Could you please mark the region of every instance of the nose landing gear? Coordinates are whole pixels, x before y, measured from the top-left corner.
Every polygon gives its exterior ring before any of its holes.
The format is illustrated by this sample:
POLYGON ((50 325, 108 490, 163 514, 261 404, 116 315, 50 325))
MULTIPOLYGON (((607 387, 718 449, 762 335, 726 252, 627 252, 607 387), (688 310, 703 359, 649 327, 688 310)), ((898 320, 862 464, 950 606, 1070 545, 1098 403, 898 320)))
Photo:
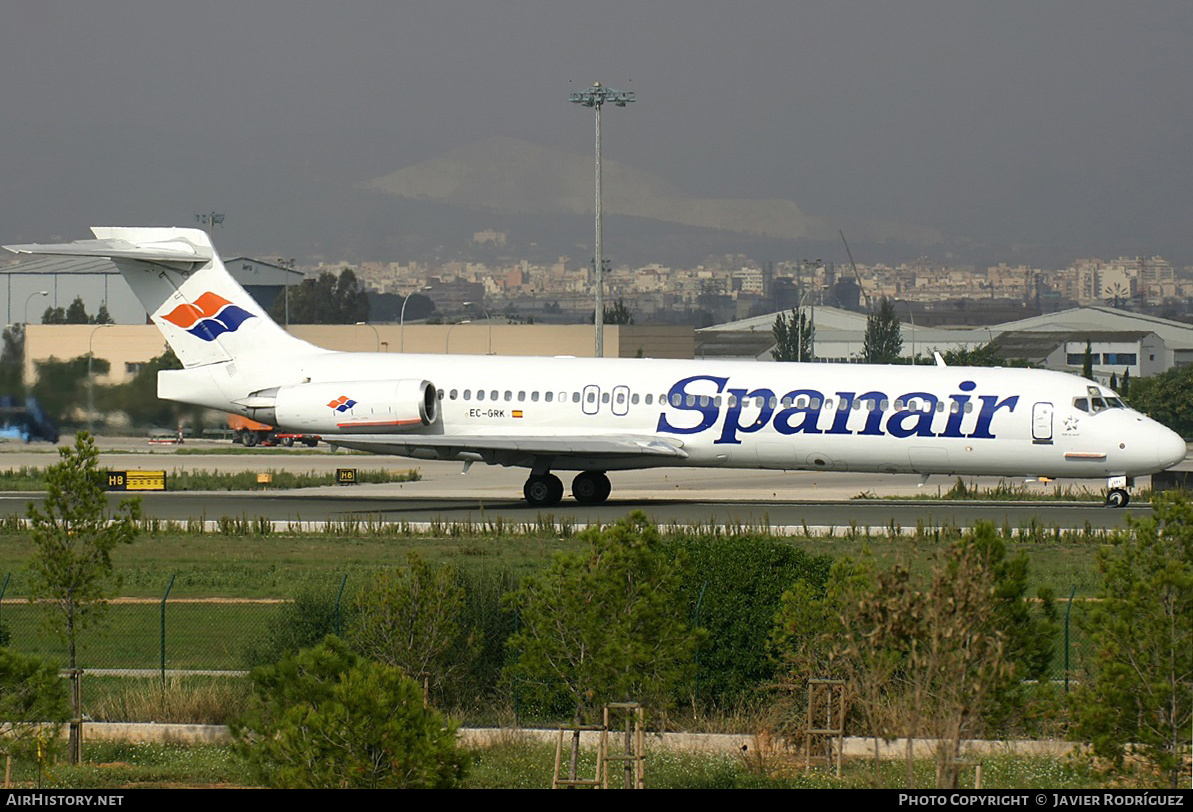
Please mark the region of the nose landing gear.
POLYGON ((1129 478, 1125 476, 1116 476, 1108 478, 1107 482, 1108 492, 1105 503, 1106 507, 1119 508, 1125 507, 1129 504, 1130 498, 1128 489, 1134 482, 1129 478))

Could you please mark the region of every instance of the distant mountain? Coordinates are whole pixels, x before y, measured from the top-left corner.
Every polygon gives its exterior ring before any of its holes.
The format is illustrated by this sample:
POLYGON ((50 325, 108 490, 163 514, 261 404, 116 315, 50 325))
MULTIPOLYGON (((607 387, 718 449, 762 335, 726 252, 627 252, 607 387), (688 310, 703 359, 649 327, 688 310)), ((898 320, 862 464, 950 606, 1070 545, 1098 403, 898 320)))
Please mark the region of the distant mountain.
MULTIPOLYGON (((527 215, 591 214, 593 210, 593 179, 591 158, 542 147, 523 140, 499 136, 462 146, 441 156, 406 167, 362 185, 398 197, 502 214, 527 215)), ((772 239, 836 241, 838 228, 845 228, 852 240, 881 242, 891 240, 917 246, 937 245, 943 237, 933 229, 904 223, 829 219, 805 213, 796 203, 788 200, 733 200, 694 198, 656 176, 609 159, 603 162, 605 213, 772 239)))

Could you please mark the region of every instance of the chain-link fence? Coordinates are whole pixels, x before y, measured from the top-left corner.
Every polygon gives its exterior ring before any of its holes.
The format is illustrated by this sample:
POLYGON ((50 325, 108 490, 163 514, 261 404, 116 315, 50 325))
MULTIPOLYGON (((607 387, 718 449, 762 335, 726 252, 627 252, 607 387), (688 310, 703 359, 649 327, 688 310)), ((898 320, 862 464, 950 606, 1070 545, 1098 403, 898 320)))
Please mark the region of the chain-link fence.
MULTIPOLYGON (((313 584, 285 598, 196 597, 171 588, 172 580, 166 580, 160 597, 120 598, 111 601, 102 619, 78 632, 77 665, 88 671, 240 672, 306 643, 312 644, 328 633, 346 634, 349 629, 357 589, 365 579, 328 574, 308 581, 313 584)), ((58 610, 47 604, 34 603, 5 585, 0 602, 0 643, 18 652, 66 664, 66 645, 48 619, 58 610)), ((1044 679, 1060 685, 1080 678, 1092 649, 1080 621, 1090 602, 1066 589, 1066 597, 1056 602, 1059 623, 1051 663, 1044 679)), ((485 672, 495 676, 506 657, 505 639, 516 621, 508 608, 502 608, 503 589, 492 583, 489 590, 474 590, 469 596, 464 623, 478 631, 485 672)))

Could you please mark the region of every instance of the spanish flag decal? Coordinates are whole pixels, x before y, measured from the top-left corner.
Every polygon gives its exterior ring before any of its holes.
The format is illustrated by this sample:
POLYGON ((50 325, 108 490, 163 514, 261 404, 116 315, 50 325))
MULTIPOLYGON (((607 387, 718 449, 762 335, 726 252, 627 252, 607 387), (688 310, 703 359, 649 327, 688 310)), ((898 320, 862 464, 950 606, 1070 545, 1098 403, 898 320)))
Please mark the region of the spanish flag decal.
POLYGON ((523 418, 523 410, 513 410, 512 413, 513 418, 523 418))

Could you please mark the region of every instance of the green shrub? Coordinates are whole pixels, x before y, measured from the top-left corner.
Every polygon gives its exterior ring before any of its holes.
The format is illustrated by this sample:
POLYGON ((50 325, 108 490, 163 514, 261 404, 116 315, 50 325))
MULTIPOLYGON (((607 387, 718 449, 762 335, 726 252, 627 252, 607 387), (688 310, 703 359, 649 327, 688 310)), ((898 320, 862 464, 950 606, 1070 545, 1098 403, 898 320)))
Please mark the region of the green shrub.
POLYGON ((703 533, 678 533, 667 540, 674 554, 684 551, 688 562, 679 597, 690 614, 689 622, 707 630, 708 636, 700 648, 693 694, 702 703, 724 708, 739 703, 775 680, 775 665, 769 654, 768 639, 783 593, 797 581, 804 580, 818 593, 823 591, 832 560, 829 556, 811 556, 791 544, 760 533, 739 533, 722 537, 703 533))
POLYGON ((0 722, 4 728, 0 739, 0 753, 7 758, 32 758, 58 743, 58 733, 62 723, 69 719, 70 711, 65 681, 58 676, 58 669, 54 664, 0 648, 0 722))
POLYGON ((230 726, 238 748, 263 783, 280 788, 446 788, 460 785, 468 758, 456 748, 454 727, 434 709, 424 706, 421 688, 397 668, 359 658, 339 639, 331 636, 321 645, 252 672, 254 707, 230 726))
POLYGON ((351 601, 337 601, 337 595, 329 590, 308 589, 299 593, 293 601, 281 604, 268 626, 264 639, 249 646, 244 654, 244 660, 250 667, 275 663, 285 657, 319 644, 329 635, 340 635, 348 624, 343 614, 345 607, 351 612, 351 601))

